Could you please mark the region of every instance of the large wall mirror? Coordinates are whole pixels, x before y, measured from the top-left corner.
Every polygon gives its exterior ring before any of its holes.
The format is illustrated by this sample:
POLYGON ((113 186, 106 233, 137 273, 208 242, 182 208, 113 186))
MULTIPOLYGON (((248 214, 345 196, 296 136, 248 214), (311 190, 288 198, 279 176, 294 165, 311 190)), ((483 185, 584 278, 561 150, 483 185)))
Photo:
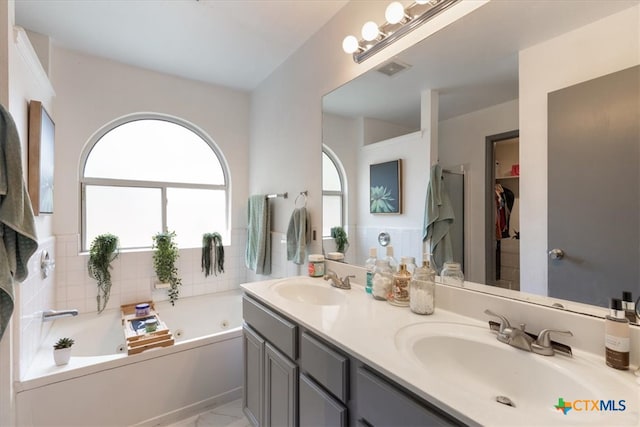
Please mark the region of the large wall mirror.
MULTIPOLYGON (((436 164, 453 174, 463 175, 462 211, 458 216, 463 228, 459 256, 467 280, 479 284, 476 289, 545 304, 561 304, 567 309, 603 316, 610 297, 622 298, 622 291, 632 291, 634 300, 640 296, 640 113, 640 4, 636 1, 597 2, 568 0, 548 1, 492 1, 386 62, 323 97, 323 145, 344 172, 342 214, 332 216, 348 231, 349 243, 345 261, 363 266, 372 246, 382 258, 385 254, 377 239, 380 232, 389 233, 396 257, 413 256, 419 262, 425 247, 422 240, 426 191, 431 167, 436 164), (369 165, 402 158, 402 214, 375 214, 370 212, 369 165), (500 203, 508 208, 506 220, 500 216, 500 203)), ((328 231, 334 224, 323 224, 328 231)))

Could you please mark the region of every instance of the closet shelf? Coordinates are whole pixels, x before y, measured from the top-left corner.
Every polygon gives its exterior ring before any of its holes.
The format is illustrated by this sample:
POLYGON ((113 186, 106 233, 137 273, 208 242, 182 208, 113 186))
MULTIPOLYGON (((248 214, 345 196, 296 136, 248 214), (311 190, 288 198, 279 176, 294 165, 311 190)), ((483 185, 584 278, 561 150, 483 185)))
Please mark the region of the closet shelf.
POLYGON ((520 177, 518 176, 499 176, 495 178, 496 180, 503 179, 517 179, 520 177))

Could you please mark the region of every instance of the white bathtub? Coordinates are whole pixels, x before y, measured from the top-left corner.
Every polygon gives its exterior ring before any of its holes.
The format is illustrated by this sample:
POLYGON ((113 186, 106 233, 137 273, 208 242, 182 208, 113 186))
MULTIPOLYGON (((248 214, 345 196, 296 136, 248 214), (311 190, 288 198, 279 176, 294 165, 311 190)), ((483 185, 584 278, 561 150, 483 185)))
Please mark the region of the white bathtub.
POLYGON ((22 426, 108 426, 153 425, 183 418, 206 408, 240 398, 242 385, 241 290, 178 299, 174 308, 167 302, 156 303, 156 309, 176 338, 175 346, 149 350, 137 355, 127 356, 119 311, 114 310, 98 315, 94 313, 56 320, 27 373, 16 386, 17 425, 22 426), (52 347, 57 338, 70 336, 76 341, 69 364, 59 367, 53 363, 52 347))

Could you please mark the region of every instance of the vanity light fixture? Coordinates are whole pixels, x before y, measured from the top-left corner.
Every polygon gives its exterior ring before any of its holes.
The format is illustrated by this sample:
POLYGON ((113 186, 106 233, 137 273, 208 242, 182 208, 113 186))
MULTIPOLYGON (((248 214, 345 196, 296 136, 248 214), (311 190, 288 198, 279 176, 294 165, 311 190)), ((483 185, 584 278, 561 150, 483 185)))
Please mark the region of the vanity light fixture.
POLYGON ((386 22, 379 26, 374 21, 368 21, 363 25, 361 35, 363 39, 359 40, 354 36, 350 35, 344 38, 342 45, 345 52, 352 55, 355 62, 360 63, 400 38, 446 9, 462 0, 417 0, 405 9, 400 1, 395 1, 389 4, 385 12, 386 22))

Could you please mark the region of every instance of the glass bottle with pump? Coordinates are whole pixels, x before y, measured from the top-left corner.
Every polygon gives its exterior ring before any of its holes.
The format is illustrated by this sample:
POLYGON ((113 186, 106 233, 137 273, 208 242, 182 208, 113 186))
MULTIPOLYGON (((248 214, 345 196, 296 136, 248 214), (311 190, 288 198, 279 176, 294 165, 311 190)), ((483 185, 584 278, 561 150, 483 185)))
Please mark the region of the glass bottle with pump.
POLYGON ((398 270, 398 263, 396 259, 394 257, 394 252, 393 247, 392 245, 388 245, 387 247, 386 245, 386 255, 385 260, 388 261, 390 267, 393 272, 399 271, 398 270))
POLYGON ((623 370, 627 370, 629 366, 630 334, 629 322, 625 315, 621 300, 613 297, 610 304, 610 314, 606 316, 605 323, 605 357, 607 366, 617 369, 623 370))
POLYGON ((398 272, 393 274, 393 283, 392 290, 387 300, 393 305, 405 307, 409 305, 409 283, 411 279, 411 274, 407 270, 405 264, 401 263, 398 272))
POLYGON ((377 260, 377 249, 373 246, 369 251, 369 258, 365 261, 366 275, 366 283, 365 290, 367 294, 372 294, 372 286, 373 286, 372 282, 377 260))
POLYGON ((423 260, 423 267, 417 268, 409 284, 410 307, 411 311, 417 314, 429 315, 434 313, 435 305, 435 271, 431 269, 428 260, 423 260))

